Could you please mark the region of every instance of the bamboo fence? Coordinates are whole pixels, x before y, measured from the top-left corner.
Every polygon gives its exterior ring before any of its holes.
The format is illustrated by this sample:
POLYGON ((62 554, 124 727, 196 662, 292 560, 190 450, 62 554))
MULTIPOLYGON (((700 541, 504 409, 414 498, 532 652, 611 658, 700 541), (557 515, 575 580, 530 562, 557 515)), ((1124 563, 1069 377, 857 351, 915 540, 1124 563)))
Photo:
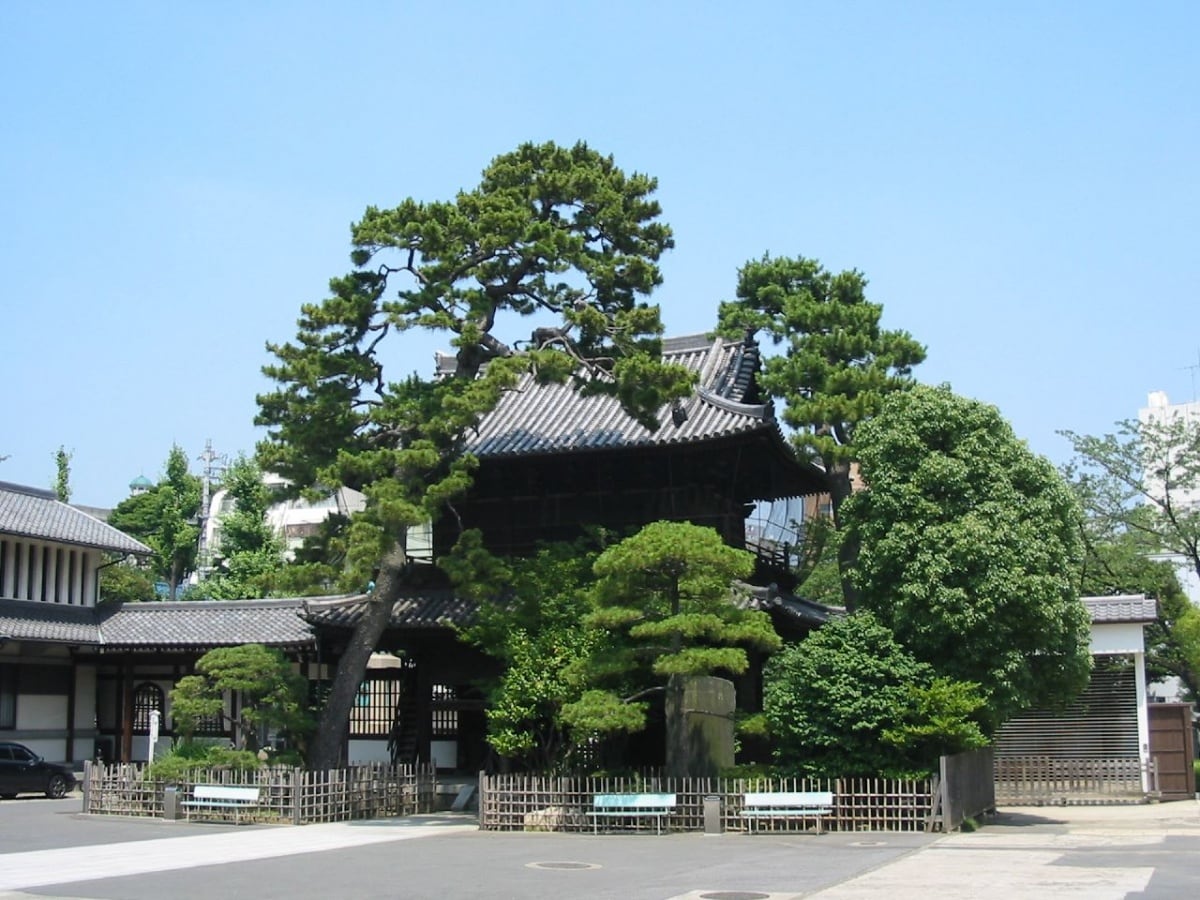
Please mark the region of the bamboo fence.
POLYGON ((1158 795, 1157 761, 1152 759, 1146 768, 1138 758, 1064 759, 1045 756, 996 757, 994 764, 994 778, 997 803, 1016 804, 1068 803, 1141 802, 1158 795))
MULTIPOLYGON (((164 817, 166 791, 173 788, 179 801, 187 799, 197 784, 251 786, 259 788, 259 801, 254 807, 237 811, 237 821, 302 824, 428 813, 434 808, 435 771, 425 766, 370 764, 319 772, 293 767, 267 767, 251 770, 211 769, 194 770, 181 779, 169 782, 147 778, 144 765, 87 763, 83 787, 84 813, 144 817, 164 817)), ((221 810, 205 810, 205 819, 220 817, 221 810)), ((228 818, 234 818, 234 810, 228 810, 228 818)))
MULTIPOLYGON (((827 791, 833 792, 832 813, 823 817, 826 830, 847 831, 923 831, 932 829, 936 779, 904 780, 872 778, 806 779, 744 779, 670 778, 652 775, 626 778, 481 774, 479 785, 480 829, 503 831, 591 831, 594 826, 589 814, 595 793, 675 793, 678 806, 663 824, 674 831, 703 831, 705 827, 705 799, 718 798, 722 830, 732 832, 748 831, 746 820, 741 817, 745 793, 827 791)), ((816 828, 813 818, 756 819, 754 832, 801 832, 816 828)), ((655 829, 654 821, 633 819, 610 822, 601 826, 624 830, 655 829)))

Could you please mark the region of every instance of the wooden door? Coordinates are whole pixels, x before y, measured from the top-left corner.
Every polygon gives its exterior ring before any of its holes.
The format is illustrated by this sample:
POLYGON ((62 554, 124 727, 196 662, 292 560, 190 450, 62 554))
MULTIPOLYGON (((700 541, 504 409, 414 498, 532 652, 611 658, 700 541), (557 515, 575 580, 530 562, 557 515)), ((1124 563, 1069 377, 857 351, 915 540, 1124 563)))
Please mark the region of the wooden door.
POLYGON ((1150 752, 1151 758, 1157 760, 1159 789, 1163 800, 1177 800, 1193 798, 1196 794, 1193 764, 1194 752, 1192 714, 1192 704, 1180 703, 1151 703, 1148 707, 1149 714, 1150 752))

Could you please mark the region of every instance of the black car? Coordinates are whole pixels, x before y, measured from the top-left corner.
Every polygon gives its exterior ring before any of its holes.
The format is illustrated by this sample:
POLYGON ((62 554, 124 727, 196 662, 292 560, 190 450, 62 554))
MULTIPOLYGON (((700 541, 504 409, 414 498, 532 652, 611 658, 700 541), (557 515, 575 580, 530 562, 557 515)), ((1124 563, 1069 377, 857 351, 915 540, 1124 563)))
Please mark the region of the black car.
POLYGON ((60 798, 75 787, 76 780, 71 769, 66 766, 47 762, 23 744, 9 742, 0 742, 0 797, 10 799, 20 793, 42 793, 51 798, 60 798))

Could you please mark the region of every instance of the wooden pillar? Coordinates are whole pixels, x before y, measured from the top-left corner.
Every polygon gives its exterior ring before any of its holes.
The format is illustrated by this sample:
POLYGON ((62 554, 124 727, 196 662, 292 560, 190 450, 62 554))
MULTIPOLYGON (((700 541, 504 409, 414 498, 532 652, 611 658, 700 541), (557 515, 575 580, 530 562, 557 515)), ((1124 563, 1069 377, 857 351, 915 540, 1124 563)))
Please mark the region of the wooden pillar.
POLYGON ((78 678, 78 660, 72 650, 71 660, 69 692, 67 698, 67 731, 65 753, 65 762, 70 764, 74 759, 76 728, 75 720, 77 700, 78 678))
POLYGON ((133 682, 132 663, 127 660, 122 663, 121 672, 121 718, 120 725, 121 743, 119 751, 119 758, 121 762, 130 763, 132 759, 133 721, 133 682))

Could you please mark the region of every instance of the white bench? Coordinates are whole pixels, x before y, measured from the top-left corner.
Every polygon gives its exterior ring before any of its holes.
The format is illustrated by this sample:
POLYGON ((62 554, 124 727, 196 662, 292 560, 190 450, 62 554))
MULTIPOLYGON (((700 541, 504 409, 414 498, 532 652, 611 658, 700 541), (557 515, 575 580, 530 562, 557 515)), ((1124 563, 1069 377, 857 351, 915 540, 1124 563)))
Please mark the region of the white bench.
POLYGON ((656 833, 661 834, 662 819, 673 812, 677 803, 677 794, 657 793, 621 793, 617 794, 595 794, 593 800, 593 807, 589 814, 593 817, 594 833, 598 833, 598 823, 600 818, 655 818, 656 833))
POLYGON ((818 835, 823 831, 823 816, 832 814, 833 794, 828 791, 812 791, 810 792, 760 792, 744 793, 743 800, 742 817, 747 820, 752 832, 754 822, 763 819, 800 818, 815 818, 818 835))
POLYGON ((259 788, 255 786, 214 785, 196 785, 192 791, 190 799, 183 801, 181 805, 185 808, 187 819, 191 818, 192 810, 202 811, 232 810, 235 823, 239 821, 241 811, 256 808, 259 802, 259 788))

